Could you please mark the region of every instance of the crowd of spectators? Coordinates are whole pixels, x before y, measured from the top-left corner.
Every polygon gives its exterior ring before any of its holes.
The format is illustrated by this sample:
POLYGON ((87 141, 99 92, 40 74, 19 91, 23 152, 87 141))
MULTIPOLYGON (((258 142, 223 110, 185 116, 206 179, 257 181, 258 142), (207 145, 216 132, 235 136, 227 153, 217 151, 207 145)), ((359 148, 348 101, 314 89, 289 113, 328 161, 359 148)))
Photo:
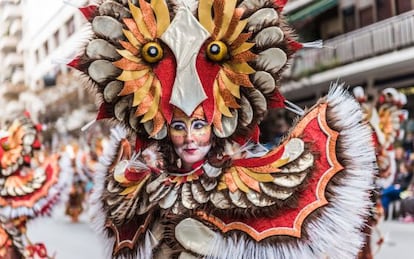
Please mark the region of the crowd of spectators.
POLYGON ((384 187, 380 191, 380 195, 381 203, 384 209, 385 219, 398 219, 403 222, 411 223, 414 222, 414 179, 413 175, 414 171, 414 154, 412 134, 408 134, 403 142, 395 148, 396 173, 393 177, 392 184, 384 187))

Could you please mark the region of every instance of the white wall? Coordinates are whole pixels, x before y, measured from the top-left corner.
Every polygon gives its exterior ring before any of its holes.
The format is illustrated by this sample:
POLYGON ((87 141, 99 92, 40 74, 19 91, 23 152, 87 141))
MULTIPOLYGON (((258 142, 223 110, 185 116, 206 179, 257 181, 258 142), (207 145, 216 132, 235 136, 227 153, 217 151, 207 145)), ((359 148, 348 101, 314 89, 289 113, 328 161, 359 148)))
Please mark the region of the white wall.
MULTIPOLYGON (((69 48, 68 45, 71 40, 67 38, 67 32, 65 24, 73 15, 75 18, 75 32, 79 32, 80 27, 86 22, 79 10, 73 6, 64 4, 62 0, 25 0, 23 3, 23 47, 25 54, 25 83, 33 90, 37 90, 36 82, 42 79, 42 76, 53 70, 66 67, 63 65, 59 65, 52 61, 59 59, 59 55, 69 48), (53 43, 54 39, 54 35, 59 29, 59 47, 53 43), (45 42, 48 42, 49 49, 47 54, 43 49, 45 42), (38 61, 36 58, 37 50, 40 53, 38 61)), ((84 1, 78 0, 78 6, 84 1)))

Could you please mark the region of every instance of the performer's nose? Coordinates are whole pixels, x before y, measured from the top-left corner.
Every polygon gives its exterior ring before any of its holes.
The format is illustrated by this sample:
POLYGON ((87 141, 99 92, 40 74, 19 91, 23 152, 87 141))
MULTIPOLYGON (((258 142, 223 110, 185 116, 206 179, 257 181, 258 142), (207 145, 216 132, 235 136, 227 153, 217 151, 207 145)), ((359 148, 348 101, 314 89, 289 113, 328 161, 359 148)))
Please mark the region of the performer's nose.
POLYGON ((185 138, 184 140, 186 144, 194 142, 193 133, 192 135, 191 131, 187 132, 186 133, 185 138))

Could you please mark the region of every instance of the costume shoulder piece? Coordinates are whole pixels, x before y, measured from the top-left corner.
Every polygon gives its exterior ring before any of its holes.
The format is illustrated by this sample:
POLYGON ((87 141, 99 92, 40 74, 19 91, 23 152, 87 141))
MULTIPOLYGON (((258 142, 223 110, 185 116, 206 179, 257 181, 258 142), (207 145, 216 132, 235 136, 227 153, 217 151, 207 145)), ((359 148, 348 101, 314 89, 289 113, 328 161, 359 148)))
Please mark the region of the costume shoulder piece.
POLYGON ((291 56, 302 45, 294 40, 281 12, 286 1, 232 0, 168 1, 161 0, 141 1, 103 1, 99 5, 80 8, 90 23, 92 33, 81 54, 68 64, 86 73, 91 80, 102 102, 96 119, 107 118, 118 121, 121 126, 112 130, 112 147, 107 150, 96 176, 94 199, 96 226, 107 238, 110 257, 119 258, 269 258, 276 256, 290 258, 355 258, 362 243, 361 227, 370 207, 367 191, 371 189, 375 160, 370 128, 361 123, 363 117, 358 103, 339 85, 333 86, 329 94, 300 117, 279 146, 269 151, 258 143, 258 126, 268 108, 284 107, 285 100, 278 90, 281 75, 291 56))

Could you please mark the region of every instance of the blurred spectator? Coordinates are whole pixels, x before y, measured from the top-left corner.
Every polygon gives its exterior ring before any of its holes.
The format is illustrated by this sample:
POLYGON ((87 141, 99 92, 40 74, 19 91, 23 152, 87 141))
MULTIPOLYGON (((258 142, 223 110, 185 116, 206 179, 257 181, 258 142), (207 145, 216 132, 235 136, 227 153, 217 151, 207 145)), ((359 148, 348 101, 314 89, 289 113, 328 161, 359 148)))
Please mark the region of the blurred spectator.
POLYGON ((401 147, 397 147, 395 150, 395 156, 397 167, 397 171, 393 181, 393 184, 386 188, 381 191, 381 202, 384 209, 385 217, 387 219, 389 215, 389 206, 391 202, 396 201, 401 199, 400 194, 408 188, 411 182, 412 178, 412 171, 408 169, 411 167, 407 164, 407 160, 405 158, 405 150, 401 147))
POLYGON ((413 138, 413 134, 414 133, 411 132, 407 133, 405 138, 403 142, 403 147, 406 152, 406 153, 411 154, 413 151, 413 143, 414 139, 413 138))
POLYGON ((260 127, 261 134, 260 138, 260 142, 269 150, 274 147, 279 145, 283 137, 288 131, 292 123, 292 119, 291 119, 287 110, 280 108, 272 109, 268 111, 263 121, 261 122, 260 127))
MULTIPOLYGON (((400 196, 402 200, 401 202, 400 211, 400 219, 404 222, 409 223, 414 222, 414 178, 412 178, 411 181, 410 185, 407 190, 401 193, 400 196)), ((410 172, 413 173, 414 165, 414 153, 410 153, 412 154, 409 154, 408 162, 408 166, 407 167, 410 172)))

